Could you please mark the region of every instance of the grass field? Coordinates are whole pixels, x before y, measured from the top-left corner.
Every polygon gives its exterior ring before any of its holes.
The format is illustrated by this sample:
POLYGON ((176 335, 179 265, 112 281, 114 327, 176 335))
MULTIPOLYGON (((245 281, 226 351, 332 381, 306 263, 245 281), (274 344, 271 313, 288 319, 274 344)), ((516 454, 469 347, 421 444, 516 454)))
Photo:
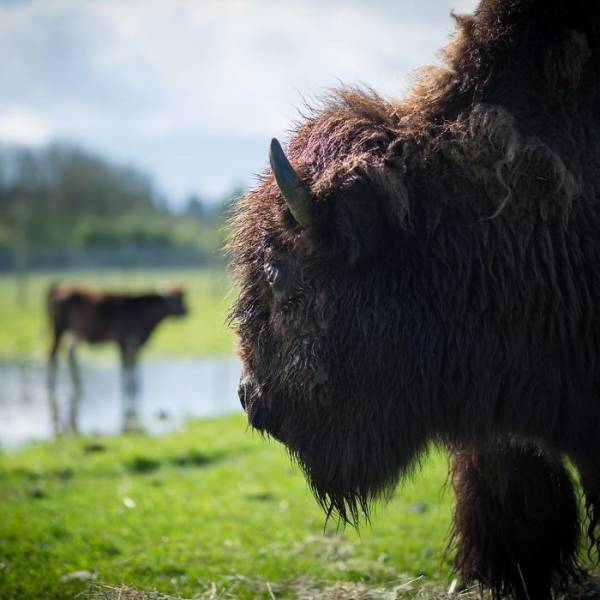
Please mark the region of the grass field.
MULTIPOLYGON (((282 447, 249 431, 241 415, 190 423, 184 430, 154 438, 139 433, 107 437, 65 437, 9 453, 0 453, 0 600, 87 598, 95 600, 166 600, 170 598, 222 599, 281 598, 348 600, 407 598, 443 598, 452 578, 449 556, 444 553, 450 522, 452 491, 446 488, 447 466, 445 458, 434 451, 421 472, 398 489, 390 503, 376 507, 371 523, 359 530, 338 528, 334 520, 327 524, 296 465, 292 465, 282 447)), ((203 271, 156 271, 32 275, 28 283, 27 303, 19 302, 14 278, 0 275, 0 359, 43 357, 48 344, 44 297, 49 283, 57 280, 100 288, 145 290, 170 281, 186 286, 191 315, 183 320, 168 320, 158 330, 145 351, 151 354, 173 356, 233 354, 234 335, 224 324, 233 295, 223 273, 203 271)), ((109 357, 111 350, 87 350, 85 359, 109 357)), ((569 595, 573 598, 598 598, 599 585, 591 594, 569 595)), ((459 597, 482 598, 475 591, 459 597)))
MULTIPOLYGON (((49 284, 56 281, 87 286, 96 289, 132 290, 147 291, 167 284, 180 284, 185 287, 190 314, 183 320, 170 319, 160 325, 145 348, 145 352, 157 355, 219 355, 232 354, 234 350, 234 335, 225 324, 227 312, 233 300, 233 294, 225 274, 221 271, 178 270, 151 270, 129 271, 116 271, 70 272, 32 274, 28 277, 25 302, 18 296, 16 278, 11 275, 0 275, 0 358, 6 359, 44 357, 49 344, 48 329, 45 300, 49 284)), ((84 353, 98 357, 114 352, 114 348, 99 350, 82 349, 84 353)))
POLYGON ((370 526, 364 526, 358 534, 354 529, 338 530, 334 521, 324 528, 324 519, 297 468, 290 463, 282 447, 247 431, 242 417, 235 416, 190 424, 184 431, 157 438, 134 434, 104 438, 72 438, 36 445, 9 456, 0 454, 0 598, 67 598, 126 585, 139 590, 156 590, 172 596, 218 598, 280 598, 301 596, 299 590, 315 592, 344 581, 343 586, 408 589, 434 582, 447 586, 450 570, 442 553, 449 522, 451 491, 442 492, 446 476, 446 461, 436 454, 428 461, 424 474, 406 484, 388 505, 377 508, 370 526))
MULTIPOLYGON (((0 598, 71 598, 83 592, 83 596, 121 598, 126 589, 155 590, 176 597, 236 598, 311 597, 327 588, 352 590, 350 598, 360 589, 410 589, 412 579, 419 588, 432 581, 446 585, 450 570, 442 553, 449 522, 451 493, 441 494, 446 475, 445 461, 438 456, 429 463, 425 477, 409 483, 388 506, 377 509, 371 528, 339 530, 335 522, 327 524, 296 466, 291 465, 282 447, 252 434, 239 416, 189 424, 185 431, 155 438, 132 434, 103 438, 67 438, 39 444, 12 454, 0 454, 0 598)), ((144 351, 148 354, 174 356, 233 354, 235 338, 224 322, 234 295, 223 272, 191 271, 109 271, 35 274, 28 277, 26 302, 19 301, 14 277, 0 276, 0 359, 43 358, 49 341, 44 298, 49 284, 55 281, 101 289, 147 290, 170 282, 184 285, 191 314, 184 320, 170 320, 161 325, 144 351)), ((113 348, 102 350, 82 348, 85 360, 112 358, 113 348)))

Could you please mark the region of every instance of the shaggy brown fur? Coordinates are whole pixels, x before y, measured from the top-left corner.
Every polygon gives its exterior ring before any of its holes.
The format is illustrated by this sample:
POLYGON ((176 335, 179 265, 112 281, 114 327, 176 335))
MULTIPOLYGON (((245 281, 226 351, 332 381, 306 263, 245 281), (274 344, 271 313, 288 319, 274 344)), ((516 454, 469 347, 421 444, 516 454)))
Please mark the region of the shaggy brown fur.
POLYGON ((445 67, 422 70, 408 99, 391 103, 369 93, 347 88, 334 94, 295 130, 286 152, 321 213, 320 226, 302 228, 295 222, 270 172, 238 202, 230 246, 240 294, 231 316, 237 326, 244 373, 240 391, 251 424, 283 441, 303 469, 323 508, 355 523, 373 500, 392 489, 432 441, 447 445, 455 455, 457 565, 465 581, 476 579, 492 587, 497 596, 511 592, 520 597, 547 598, 553 588, 575 573, 579 522, 569 478, 560 461, 567 454, 580 471, 588 505, 590 542, 596 545, 600 506, 600 371, 600 37, 600 11, 594 0, 483 0, 473 16, 457 17, 458 31, 445 53, 445 67), (276 286, 267 279, 277 273, 276 286))
POLYGON ((454 516, 454 527, 457 545, 456 566, 465 581, 479 580, 500 593, 514 593, 525 600, 550 598, 549 591, 552 585, 563 587, 579 572, 575 558, 579 539, 579 526, 577 501, 570 478, 559 458, 546 454, 534 444, 516 443, 512 439, 489 444, 485 449, 468 449, 455 452, 453 456, 453 470, 456 501, 454 516), (514 581, 524 583, 515 588, 514 581))

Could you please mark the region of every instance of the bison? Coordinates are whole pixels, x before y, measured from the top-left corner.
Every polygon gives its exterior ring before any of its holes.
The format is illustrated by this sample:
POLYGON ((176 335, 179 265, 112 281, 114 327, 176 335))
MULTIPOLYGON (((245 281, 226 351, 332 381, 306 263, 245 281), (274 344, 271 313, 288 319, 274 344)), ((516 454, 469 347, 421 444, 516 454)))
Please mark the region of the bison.
MULTIPOLYGON (((56 382, 57 355, 63 335, 67 333, 71 335, 68 351, 69 366, 75 394, 71 409, 75 411, 81 388, 80 376, 75 354, 76 343, 81 340, 94 344, 110 341, 115 342, 119 347, 123 371, 123 388, 129 404, 126 408, 126 428, 134 418, 135 407, 134 402, 137 391, 136 364, 138 351, 146 342, 161 321, 170 316, 181 317, 187 314, 183 289, 174 288, 164 292, 138 293, 118 293, 98 292, 76 287, 69 287, 52 284, 48 290, 47 301, 52 337, 51 347, 49 352, 48 383, 52 411, 56 412, 53 394, 56 382)), ((71 428, 76 430, 75 417, 71 417, 71 428)))
POLYGON ((371 92, 347 87, 332 94, 295 127, 285 153, 276 139, 271 142, 269 171, 236 203, 230 247, 233 270, 240 292, 231 314, 238 336, 243 373, 238 394, 252 426, 286 444, 326 512, 356 524, 374 501, 390 492, 433 443, 449 449, 455 498, 453 534, 455 562, 463 583, 478 582, 499 596, 546 600, 581 573, 578 552, 582 522, 568 458, 578 472, 587 508, 587 532, 591 551, 599 546, 600 494, 600 8, 594 0, 482 0, 472 16, 454 16, 458 29, 443 53, 443 66, 422 69, 406 99, 390 102, 371 92))

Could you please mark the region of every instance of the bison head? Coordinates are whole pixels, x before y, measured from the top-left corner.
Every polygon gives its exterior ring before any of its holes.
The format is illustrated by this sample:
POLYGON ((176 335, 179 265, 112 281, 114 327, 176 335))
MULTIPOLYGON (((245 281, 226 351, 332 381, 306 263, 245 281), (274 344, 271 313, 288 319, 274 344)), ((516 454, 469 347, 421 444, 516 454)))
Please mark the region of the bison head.
POLYGON ((239 200, 230 247, 241 292, 231 315, 239 336, 239 352, 244 366, 238 394, 253 427, 282 441, 304 469, 312 488, 327 511, 355 521, 373 498, 390 489, 421 448, 424 435, 414 421, 420 399, 411 396, 411 382, 423 375, 417 371, 414 355, 420 351, 410 327, 421 311, 418 295, 406 288, 415 276, 417 256, 409 252, 400 226, 406 221, 408 199, 403 180, 405 167, 400 159, 385 155, 392 135, 386 122, 389 107, 376 98, 348 91, 330 106, 330 112, 301 128, 289 147, 289 161, 276 139, 272 141, 270 153, 271 171, 265 175, 260 186, 239 200), (379 126, 365 125, 368 111, 379 126))
POLYGON ((568 263, 568 226, 580 187, 577 137, 569 134, 569 121, 544 112, 551 96, 560 115, 570 114, 569 100, 582 84, 593 86, 586 34, 567 30, 559 40, 548 32, 563 26, 554 12, 544 13, 542 3, 485 1, 473 18, 459 18, 459 32, 445 52, 447 67, 424 71, 411 96, 395 104, 368 93, 343 89, 295 129, 285 153, 275 139, 271 144, 271 170, 236 205, 230 249, 240 293, 233 311, 243 368, 240 397, 252 426, 282 441, 304 469, 311 486, 326 509, 354 522, 373 499, 391 489, 431 439, 452 443, 483 441, 493 433, 552 438, 559 428, 557 391, 563 374, 557 339, 566 349, 579 334, 559 308, 575 287, 554 269, 568 263), (529 14, 535 5, 545 15, 543 21, 529 14), (561 75, 568 62, 569 78, 561 75))

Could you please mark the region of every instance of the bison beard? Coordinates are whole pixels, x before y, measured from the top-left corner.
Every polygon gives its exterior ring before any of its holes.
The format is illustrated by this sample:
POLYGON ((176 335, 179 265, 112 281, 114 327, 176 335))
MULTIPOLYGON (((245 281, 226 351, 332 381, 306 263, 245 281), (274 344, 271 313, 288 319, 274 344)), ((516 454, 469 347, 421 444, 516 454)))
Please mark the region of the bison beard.
POLYGON ((446 67, 424 69, 409 98, 395 103, 353 89, 338 91, 296 129, 285 154, 275 139, 271 146, 271 171, 237 203, 230 248, 240 293, 233 312, 244 371, 239 394, 252 425, 283 442, 297 459, 325 510, 355 524, 374 500, 392 490, 432 442, 451 451, 456 502, 453 537, 457 551, 456 565, 465 583, 475 580, 491 587, 495 595, 513 594, 520 598, 548 598, 580 572, 577 555, 581 522, 572 481, 562 462, 566 454, 577 469, 586 498, 590 547, 595 549, 600 511, 600 401, 600 315, 600 16, 593 0, 483 0, 473 16, 457 17, 458 31, 445 52, 446 67))

